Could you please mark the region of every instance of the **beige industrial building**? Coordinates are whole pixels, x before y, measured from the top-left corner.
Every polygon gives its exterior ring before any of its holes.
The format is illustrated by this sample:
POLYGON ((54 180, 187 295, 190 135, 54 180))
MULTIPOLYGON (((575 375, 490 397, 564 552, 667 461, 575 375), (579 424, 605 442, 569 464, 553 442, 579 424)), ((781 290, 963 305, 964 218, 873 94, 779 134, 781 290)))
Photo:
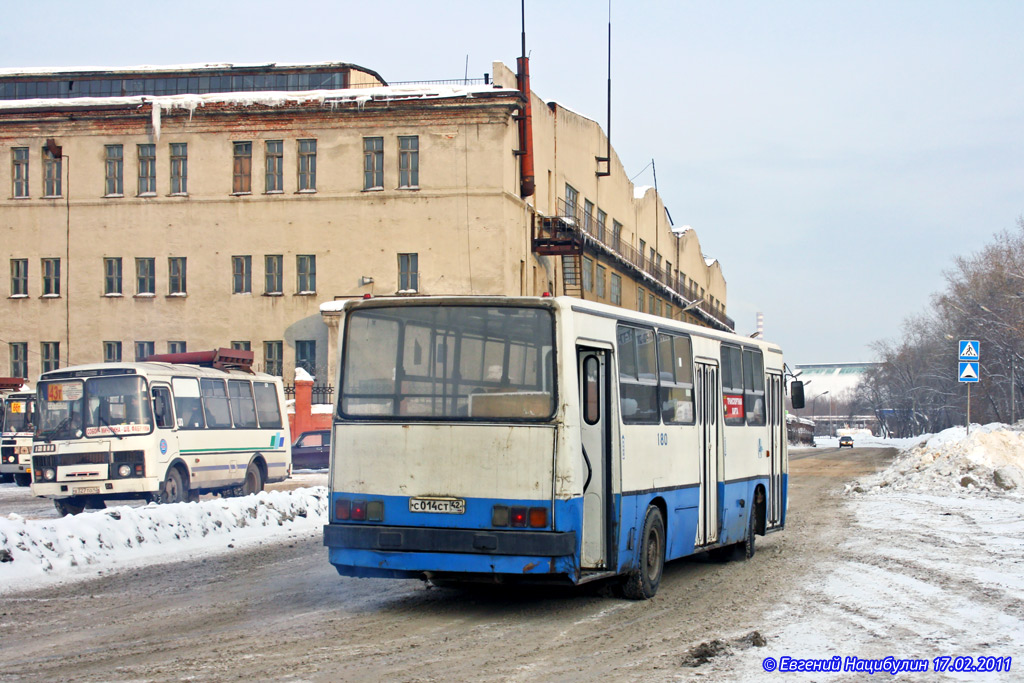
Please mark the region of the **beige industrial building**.
POLYGON ((726 286, 719 263, 705 258, 694 230, 675 231, 656 191, 633 186, 598 123, 531 93, 528 108, 511 69, 495 62, 492 76, 478 82, 387 84, 372 70, 341 63, 308 65, 216 65, 133 69, 0 72, 0 226, 0 254, 11 270, 0 288, 3 307, 0 337, 10 352, 0 359, 0 373, 33 379, 46 368, 229 345, 253 350, 259 367, 289 377, 293 367, 304 366, 326 385, 335 367, 336 319, 319 305, 340 298, 370 295, 488 294, 511 295, 570 294, 724 329, 734 327, 726 312, 726 286), (532 165, 535 188, 525 179, 524 164, 532 165))

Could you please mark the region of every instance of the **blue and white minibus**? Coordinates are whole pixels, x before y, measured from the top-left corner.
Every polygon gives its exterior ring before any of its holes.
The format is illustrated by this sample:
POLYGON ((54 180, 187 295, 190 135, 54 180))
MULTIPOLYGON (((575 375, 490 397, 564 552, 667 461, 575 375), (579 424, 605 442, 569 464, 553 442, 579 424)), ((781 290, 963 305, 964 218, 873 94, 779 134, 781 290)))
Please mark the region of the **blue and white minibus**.
POLYGON ((27 487, 31 480, 31 459, 35 414, 35 393, 29 390, 20 378, 0 378, 0 482, 14 481, 18 486, 27 487))
POLYGON ((323 534, 330 561, 343 576, 421 578, 440 584, 475 581, 580 583, 617 577, 626 597, 649 598, 657 591, 665 561, 718 548, 753 556, 755 536, 784 529, 786 519, 787 467, 783 358, 778 346, 758 340, 574 298, 419 297, 352 300, 342 305, 338 397, 334 421, 330 473, 330 517, 323 534))
POLYGON ((76 514, 87 508, 102 508, 111 499, 139 499, 167 503, 196 500, 200 494, 244 495, 261 491, 265 483, 286 480, 291 469, 289 426, 285 411, 281 377, 251 372, 252 352, 229 349, 153 356, 142 362, 120 362, 73 366, 42 373, 37 388, 38 417, 32 456, 32 493, 52 499, 60 514, 76 514))

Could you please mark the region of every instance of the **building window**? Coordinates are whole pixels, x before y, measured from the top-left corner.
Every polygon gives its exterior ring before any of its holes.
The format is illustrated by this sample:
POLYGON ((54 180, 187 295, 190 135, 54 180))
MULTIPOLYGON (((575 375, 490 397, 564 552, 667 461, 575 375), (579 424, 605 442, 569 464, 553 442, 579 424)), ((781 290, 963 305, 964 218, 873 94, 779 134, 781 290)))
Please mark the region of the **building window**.
POLYGON ((368 137, 363 139, 364 145, 364 190, 377 189, 383 189, 383 137, 368 137))
POLYGON ((187 353, 187 345, 185 341, 168 341, 168 353, 187 353))
POLYGON ((105 196, 123 196, 123 145, 105 145, 105 196))
POLYGON ((418 188, 418 136, 399 136, 399 188, 418 188))
POLYGON ((660 299, 656 299, 654 303, 654 311, 653 311, 656 315, 661 316, 662 314, 662 302, 660 299))
POLYGON ((647 309, 649 313, 654 314, 655 312, 655 296, 653 293, 649 293, 648 296, 648 309, 647 309))
POLYGON ((593 260, 587 257, 583 257, 583 286, 584 290, 590 292, 594 290, 593 273, 594 264, 593 260))
POLYGON ((589 200, 584 199, 583 229, 589 234, 593 234, 593 218, 594 204, 589 200))
POLYGON ((60 296, 60 258, 45 258, 41 260, 42 268, 43 287, 42 292, 43 296, 60 296))
POLYGON ((233 194, 246 194, 251 192, 251 176, 252 142, 233 142, 233 194))
POLYGON ((611 273, 610 290, 610 302, 615 305, 622 305, 621 293, 622 289, 621 276, 615 273, 611 273))
POLYGON ((122 295, 122 260, 119 256, 118 257, 104 258, 104 293, 107 295, 122 295))
POLYGON ((251 351, 251 341, 231 341, 231 348, 234 350, 238 350, 251 351))
POLYGON ((251 293, 251 256, 232 256, 232 263, 233 276, 232 293, 236 294, 251 293))
POLYGON ((282 294, 282 287, 283 255, 267 255, 265 258, 265 294, 282 294))
POLYGON ((645 240, 641 239, 639 241, 639 250, 640 266, 642 270, 646 270, 645 256, 646 244, 645 240))
POLYGON ((671 305, 666 302, 665 306, 665 310, 664 314, 666 318, 672 319, 673 315, 673 310, 671 305))
POLYGON ((40 342, 41 368, 41 372, 45 372, 58 369, 59 367, 59 342, 40 342))
POLYGON ((270 193, 283 192, 283 141, 279 140, 266 140, 265 161, 266 172, 265 177, 265 192, 270 193))
POLYGON ((155 259, 151 258, 136 258, 137 286, 137 294, 144 295, 151 295, 155 294, 155 259))
POLYGON ((644 289, 638 287, 637 294, 637 310, 640 312, 645 312, 646 293, 644 289))
POLYGON ((607 214, 599 208, 597 211, 597 237, 602 243, 605 239, 605 234, 607 214))
POLYGON ((155 195, 156 191, 156 150, 154 144, 141 144, 137 146, 138 152, 138 196, 155 195))
POLYGON ((283 341, 266 341, 264 345, 265 372, 272 375, 283 376, 283 341))
POLYGON ((44 147, 42 151, 43 157, 44 197, 58 197, 62 196, 62 157, 54 156, 48 148, 44 147))
POLYGON ((118 341, 103 341, 103 358, 105 363, 120 362, 122 359, 122 342, 118 341))
POLYGON ((606 267, 599 265, 597 267, 596 290, 597 297, 603 299, 606 295, 606 288, 605 284, 606 278, 606 267))
POLYGON ((187 194, 187 143, 170 143, 170 168, 171 194, 187 194))
POLYGON ((10 352, 10 369, 12 377, 28 378, 27 346, 27 342, 12 342, 9 344, 10 352))
POLYGON ((168 261, 169 269, 169 287, 168 291, 170 295, 184 295, 187 291, 187 282, 186 278, 187 272, 186 265, 186 257, 169 257, 168 261))
POLYGON ((134 345, 135 347, 135 361, 140 362, 155 354, 155 342, 151 341, 136 341, 134 345))
POLYGON ((613 219, 612 234, 612 248, 621 252, 620 246, 621 242, 621 238, 622 224, 618 221, 613 219))
POLYGON ((316 289, 316 255, 297 255, 297 290, 299 294, 306 294, 315 293, 316 289))
POLYGON ((10 295, 13 297, 24 297, 28 295, 28 259, 11 259, 10 263, 11 267, 11 291, 10 295))
POLYGON ((398 253, 399 267, 399 291, 419 291, 418 284, 418 253, 398 253))
POLYGON ((298 173, 298 188, 300 192, 311 192, 316 190, 316 158, 317 141, 315 140, 299 140, 298 173))
POLYGON ((29 148, 25 147, 12 148, 12 162, 13 196, 16 198, 25 198, 29 197, 29 183, 28 179, 29 163, 29 148))
POLYGON ((566 216, 576 217, 578 197, 578 191, 567 183, 565 189, 565 200, 566 216))
POLYGON ((296 360, 295 364, 296 368, 302 368, 312 376, 316 375, 316 340, 296 340, 296 360))

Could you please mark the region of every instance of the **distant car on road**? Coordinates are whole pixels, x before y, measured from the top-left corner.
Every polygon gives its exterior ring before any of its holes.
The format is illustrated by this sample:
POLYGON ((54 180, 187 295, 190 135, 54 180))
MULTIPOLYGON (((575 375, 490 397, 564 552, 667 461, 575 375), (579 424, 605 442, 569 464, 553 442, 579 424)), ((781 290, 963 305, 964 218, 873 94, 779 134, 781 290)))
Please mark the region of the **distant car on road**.
POLYGON ((306 469, 326 469, 329 465, 331 433, 329 429, 303 432, 291 447, 293 470, 306 469))
POLYGON ((852 436, 843 436, 839 438, 839 449, 843 448, 844 446, 849 447, 852 449, 854 444, 852 436))

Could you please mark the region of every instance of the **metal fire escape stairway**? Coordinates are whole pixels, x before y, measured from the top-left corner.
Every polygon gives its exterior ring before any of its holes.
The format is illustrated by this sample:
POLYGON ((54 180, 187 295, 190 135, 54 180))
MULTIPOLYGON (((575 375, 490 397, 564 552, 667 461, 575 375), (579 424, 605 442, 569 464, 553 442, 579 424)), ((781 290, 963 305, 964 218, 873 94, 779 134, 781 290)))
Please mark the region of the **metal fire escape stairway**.
POLYGON ((584 240, 581 232, 577 226, 577 222, 564 216, 546 216, 534 215, 532 227, 532 250, 538 255, 561 256, 562 288, 563 295, 583 298, 582 265, 584 240))

